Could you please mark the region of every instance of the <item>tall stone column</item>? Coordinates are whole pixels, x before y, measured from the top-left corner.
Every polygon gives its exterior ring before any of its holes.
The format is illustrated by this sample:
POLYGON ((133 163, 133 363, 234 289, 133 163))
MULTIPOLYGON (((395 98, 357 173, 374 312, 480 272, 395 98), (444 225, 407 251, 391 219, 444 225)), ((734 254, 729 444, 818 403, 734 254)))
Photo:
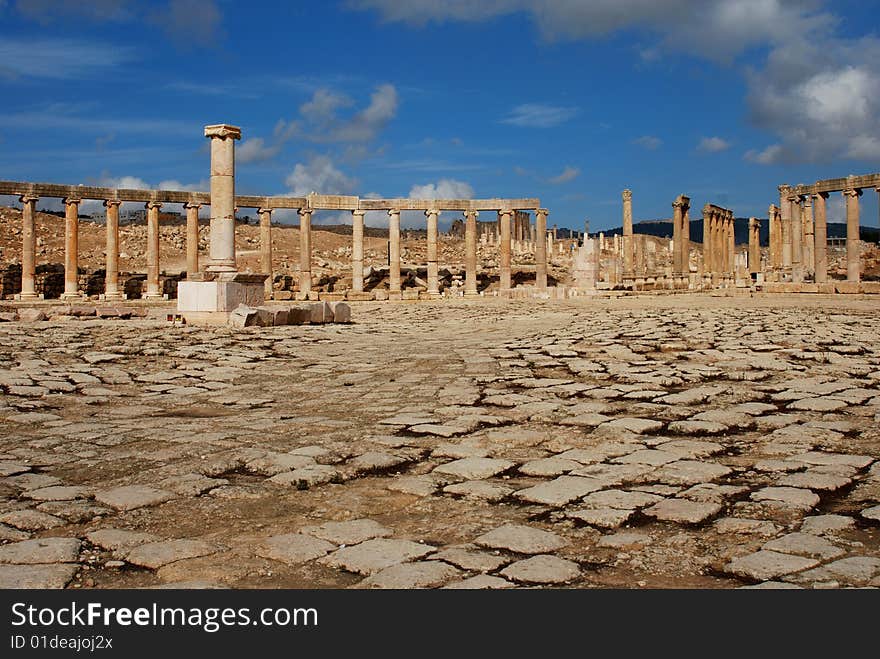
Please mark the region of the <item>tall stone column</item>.
POLYGON ((792 238, 791 211, 790 204, 787 199, 790 195, 791 186, 786 185, 778 187, 780 194, 780 217, 782 242, 781 257, 781 267, 783 274, 790 277, 792 270, 792 238))
POLYGON ((440 211, 433 209, 424 211, 427 218, 427 281, 428 285, 427 294, 432 297, 439 296, 438 236, 438 218, 440 211))
POLYGON ((735 279, 736 273, 736 252, 735 229, 735 214, 731 211, 728 218, 727 233, 728 255, 728 266, 727 268, 731 279, 735 279))
POLYGON ((775 274, 781 264, 781 228, 778 210, 774 203, 768 207, 768 223, 769 245, 768 251, 769 259, 769 267, 775 274))
POLYGON ((362 210, 354 210, 352 213, 352 291, 360 293, 364 291, 364 220, 366 211, 362 210))
POLYGON ((388 210, 389 222, 389 257, 390 261, 389 282, 389 298, 399 298, 401 296, 400 253, 400 211, 397 209, 388 210))
POLYGON ((719 214, 717 226, 718 230, 717 233, 718 249, 717 253, 718 257, 718 276, 720 281, 726 282, 728 275, 728 264, 729 260, 727 234, 728 217, 726 211, 719 214))
POLYGON ((803 199, 803 211, 802 215, 803 237, 803 265, 806 276, 814 277, 815 269, 814 211, 813 208, 812 195, 808 194, 803 199))
POLYGON ((816 283, 827 283, 828 279, 827 270, 828 266, 827 251, 827 203, 828 193, 824 192, 820 192, 815 195, 815 212, 814 242, 815 260, 815 273, 814 278, 816 283))
POLYGON ((536 273, 536 288, 541 289, 547 289, 547 234, 546 225, 548 213, 547 209, 541 208, 536 210, 536 226, 535 230, 536 246, 535 251, 536 273))
POLYGON ((852 188, 843 192, 846 202, 847 237, 846 244, 847 270, 847 282, 860 282, 860 233, 859 198, 862 193, 861 189, 852 188))
POLYGON ((500 264, 500 273, 499 290, 506 290, 511 288, 511 211, 499 211, 498 216, 500 221, 501 235, 500 264))
POLYGON ((188 202, 183 205, 186 211, 186 243, 187 265, 187 278, 192 279, 195 274, 199 272, 199 211, 201 204, 188 202))
POLYGON ((689 230, 686 219, 689 206, 689 198, 680 194, 673 203, 673 230, 672 267, 673 287, 682 286, 682 278, 686 287, 689 274, 688 256, 689 252, 689 236, 685 235, 689 230))
POLYGON ((803 256, 803 232, 802 213, 800 195, 794 195, 789 198, 788 202, 790 207, 791 225, 791 239, 792 281, 796 283, 803 283, 804 279, 803 256))
POLYGON ((241 131, 239 127, 221 124, 205 126, 205 136, 211 140, 211 181, 210 257, 206 270, 213 273, 236 272, 234 186, 235 174, 234 141, 241 138, 241 131))
POLYGON ((682 216, 681 239, 679 247, 680 251, 680 260, 682 269, 680 273, 682 280, 681 284, 683 288, 689 288, 690 282, 690 236, 689 199, 683 209, 682 216))
POLYGON ((122 202, 117 199, 109 199, 102 202, 106 209, 106 254, 105 277, 105 291, 104 296, 105 300, 121 300, 123 296, 119 290, 118 273, 119 253, 119 210, 122 202))
POLYGON ((703 274, 704 278, 711 278, 712 268, 711 232, 712 212, 711 207, 707 204, 702 208, 703 226, 703 274))
POLYGON ((755 275, 761 271, 760 227, 760 221, 752 216, 749 220, 749 245, 748 258, 749 272, 755 275))
POLYGON ((311 240, 311 223, 312 209, 308 208, 302 208, 297 212, 300 216, 300 270, 298 283, 301 294, 307 294, 311 292, 311 281, 312 277, 311 268, 311 255, 312 251, 311 240))
POLYGON ((75 198, 65 198, 63 202, 65 206, 65 273, 64 292, 61 296, 61 300, 78 299, 82 297, 78 289, 78 207, 81 199, 75 198))
POLYGON ((476 233, 477 211, 469 210, 464 212, 465 218, 465 285, 464 296, 469 297, 478 295, 477 284, 477 256, 476 233))
POLYGON ((19 198, 22 204, 22 254, 21 291, 18 297, 22 300, 31 300, 39 298, 35 286, 36 238, 35 214, 38 197, 34 195, 24 195, 19 198))
POLYGON ((160 202, 151 201, 146 203, 147 215, 147 288, 143 298, 148 299, 162 298, 159 288, 159 211, 162 205, 160 202))
POLYGON ((623 245, 624 281, 630 280, 635 276, 633 271, 634 265, 633 226, 632 205, 632 193, 630 189, 625 189, 622 194, 623 206, 623 222, 622 226, 623 234, 623 245))
POLYGON ((266 299, 271 299, 273 294, 273 268, 272 259, 273 255, 271 223, 272 208, 258 208, 257 212, 259 216, 260 236, 260 262, 261 272, 266 273, 268 275, 264 283, 266 299))

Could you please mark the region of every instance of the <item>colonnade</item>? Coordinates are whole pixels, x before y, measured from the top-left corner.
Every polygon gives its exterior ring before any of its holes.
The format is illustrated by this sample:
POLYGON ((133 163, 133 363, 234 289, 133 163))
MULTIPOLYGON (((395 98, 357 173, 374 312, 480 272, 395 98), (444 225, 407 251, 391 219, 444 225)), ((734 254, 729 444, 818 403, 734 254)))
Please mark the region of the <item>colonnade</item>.
POLYGON ((709 285, 729 284, 735 278, 735 220, 733 211, 711 204, 707 204, 702 208, 703 222, 703 272, 704 284, 709 285))

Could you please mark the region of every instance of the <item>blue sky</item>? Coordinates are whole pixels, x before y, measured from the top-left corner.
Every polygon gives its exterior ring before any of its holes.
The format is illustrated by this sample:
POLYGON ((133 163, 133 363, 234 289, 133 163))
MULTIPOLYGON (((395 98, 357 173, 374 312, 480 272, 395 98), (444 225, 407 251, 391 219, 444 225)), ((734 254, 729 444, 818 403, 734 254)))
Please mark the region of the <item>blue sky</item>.
MULTIPOLYGON (((668 217, 676 194, 689 194, 695 216, 706 201, 733 208, 738 216, 765 216, 780 184, 880 171, 880 38, 877 34, 879 2, 752 0, 483 0, 362 0, 286 3, 221 0, 92 0, 0 0, 0 178, 49 182, 207 189, 208 157, 202 126, 222 122, 241 125, 244 138, 238 145, 238 191, 243 194, 330 193, 391 196, 539 197, 551 211, 550 224, 580 228, 588 217, 594 230, 620 225, 621 189, 633 189, 635 219, 668 217)), ((862 223, 877 226, 877 194, 865 191, 862 223)), ((838 219, 843 204, 831 202, 831 219, 838 219)))

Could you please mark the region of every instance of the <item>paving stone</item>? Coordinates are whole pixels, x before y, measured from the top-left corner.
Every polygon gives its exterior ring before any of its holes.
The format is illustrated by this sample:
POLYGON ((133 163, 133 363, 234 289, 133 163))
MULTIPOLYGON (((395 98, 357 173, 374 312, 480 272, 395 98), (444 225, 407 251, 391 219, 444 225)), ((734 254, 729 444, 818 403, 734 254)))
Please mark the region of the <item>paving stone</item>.
POLYGON ((128 552, 125 560, 130 564, 151 569, 157 569, 171 563, 187 559, 196 558, 213 554, 221 549, 217 546, 201 540, 185 539, 174 539, 170 540, 149 543, 137 546, 128 552))
POLYGON ((461 576, 463 572, 450 565, 436 561, 421 561, 417 562, 397 564, 382 570, 365 579, 359 584, 359 588, 398 589, 408 589, 437 588, 451 580, 461 576))
POLYGON ((751 554, 733 559, 724 568, 726 572, 742 577, 764 581, 808 569, 817 565, 818 560, 766 550, 761 550, 751 554))
POLYGON ((328 483, 340 477, 339 471, 334 467, 329 465, 315 464, 288 472, 280 473, 268 479, 268 481, 279 485, 301 487, 308 488, 328 483))
POLYGON ((520 466, 519 471, 524 474, 529 476, 548 477, 555 477, 582 467, 581 463, 571 460, 564 459, 559 457, 550 457, 530 461, 520 466))
POLYGON ((670 394, 656 399, 657 402, 669 405, 694 405, 704 403, 712 397, 717 396, 725 392, 724 387, 704 386, 685 390, 681 392, 670 394))
POLYGON ((318 561, 331 567, 343 569, 352 572, 365 575, 370 575, 397 564, 422 558, 436 550, 433 546, 400 539, 375 538, 356 545, 341 548, 318 561))
POLYGON ((722 451, 724 446, 714 442, 686 439, 679 439, 658 444, 655 448, 662 451, 675 454, 681 457, 688 458, 697 458, 708 457, 722 451))
POLYGON ((392 469, 406 463, 406 459, 396 455, 378 451, 372 451, 356 456, 347 462, 346 467, 353 469, 357 474, 367 473, 377 471, 392 469))
POLYGON ((514 496, 524 501, 551 506, 560 507, 570 502, 580 498, 603 487, 603 483, 596 479, 576 476, 561 476, 551 481, 517 491, 514 496))
POLYGON ((50 501, 41 503, 37 507, 38 510, 64 519, 69 523, 80 523, 92 521, 97 517, 113 513, 112 509, 106 507, 102 505, 97 504, 90 500, 76 500, 72 501, 50 501))
POLYGON ((472 480, 446 486, 443 490, 446 493, 465 497, 465 498, 485 500, 491 503, 497 503, 508 497, 515 490, 504 485, 483 480, 472 480))
POLYGON ((332 521, 316 526, 309 526, 302 528, 300 532, 331 542, 337 545, 352 545, 364 542, 371 539, 388 537, 392 535, 392 530, 371 519, 363 518, 346 521, 332 521))
POLYGON ((790 487, 765 487, 758 491, 751 494, 751 500, 761 502, 771 502, 804 510, 810 510, 819 504, 820 498, 810 490, 790 487))
POLYGON ((0 546, 0 563, 7 564, 39 564, 76 562, 79 556, 80 540, 73 538, 50 537, 17 542, 0 546))
POLYGON ((880 522, 880 505, 867 508, 861 511, 861 517, 868 520, 880 522))
POLYGON ((855 527, 855 520, 851 517, 834 514, 825 514, 805 517, 800 529, 802 533, 809 533, 819 535, 829 534, 833 535, 836 532, 848 530, 855 527))
POLYGON ((89 532, 86 537, 88 541, 94 545, 110 551, 114 551, 125 552, 140 545, 156 542, 161 539, 157 536, 152 534, 121 529, 109 528, 89 532))
POLYGON ((72 580, 79 567, 75 564, 52 564, 50 565, 0 565, 0 589, 6 590, 15 589, 63 589, 72 580))
POLYGON ((64 525, 65 521, 55 516, 39 511, 31 509, 24 509, 9 512, 0 515, 0 522, 21 530, 34 531, 38 531, 50 529, 59 526, 64 525))
POLYGON ((614 458, 611 462, 623 464, 642 464, 654 466, 658 466, 679 460, 679 455, 664 451, 653 449, 642 449, 629 454, 614 458))
POLYGON ((836 558, 843 555, 845 551, 826 540, 818 536, 806 533, 791 533, 765 543, 762 548, 767 550, 825 560, 836 558))
POLYGON ((791 456, 792 460, 814 465, 847 465, 858 469, 862 469, 874 462, 874 457, 863 455, 840 454, 815 451, 808 452, 791 456))
POLYGON ((65 501, 88 498, 92 497, 92 489, 78 486, 50 486, 26 491, 24 496, 31 499, 39 501, 65 501))
POLYGON ((722 503, 729 498, 741 495, 749 491, 747 486, 721 485, 713 483, 699 483, 677 494, 677 496, 697 501, 722 503))
POLYGON ((191 497, 198 496, 215 488, 229 484, 229 480, 222 478, 211 478, 201 474, 193 473, 171 477, 163 480, 158 483, 160 488, 178 495, 191 497))
POLYGON ((515 584, 496 576, 481 574, 459 581, 453 581, 442 588, 446 589, 501 589, 514 588, 515 584))
POLYGON ((743 411, 737 411, 726 409, 717 409, 702 412, 692 416, 690 420, 697 421, 714 422, 730 428, 745 429, 753 427, 755 422, 751 415, 743 411))
POLYGON ((607 428, 620 429, 637 434, 642 434, 658 432, 662 430, 664 423, 650 419, 630 417, 624 417, 607 422, 601 425, 600 428, 607 428))
POLYGON ((662 521, 668 521, 686 524, 698 524, 705 521, 720 512, 721 505, 709 502, 700 502, 683 499, 665 499, 642 511, 647 515, 662 521))
POLYGON ((649 535, 645 533, 632 531, 624 531, 602 536, 597 543, 597 547, 604 548, 613 548, 617 549, 626 548, 641 548, 652 544, 653 538, 649 535))
POLYGON ((732 534, 755 535, 766 537, 772 537, 776 535, 780 529, 779 526, 770 521, 744 518, 730 517, 725 517, 717 520, 713 523, 713 527, 716 532, 724 534, 732 534))
POLYGON ((708 482, 725 476, 731 473, 730 468, 715 463, 689 460, 678 460, 678 461, 666 464, 656 470, 651 476, 653 480, 674 485, 691 485, 708 482))
POLYGON ((592 526, 607 529, 614 529, 619 527, 629 520, 636 513, 635 509, 622 509, 606 507, 593 507, 589 508, 579 508, 565 511, 565 516, 571 519, 576 519, 592 526))
POLYGON ((440 465, 434 469, 435 473, 445 474, 468 480, 479 480, 498 475, 512 468, 516 463, 506 460, 476 457, 462 459, 440 465))
POLYGON ((791 402, 787 405, 787 409, 821 412, 827 412, 836 411, 847 407, 847 403, 843 401, 831 398, 823 397, 816 397, 814 398, 805 398, 791 402))
POLYGON ((536 584, 560 584, 570 582, 580 577, 580 567, 577 563, 551 555, 541 554, 515 562, 503 569, 500 574, 515 581, 536 584))
POLYGON ((638 491, 629 491, 612 489, 592 493, 583 498, 583 504, 588 507, 626 509, 635 510, 652 504, 662 500, 660 496, 638 491))
POLYGON ((787 578, 798 583, 816 583, 837 580, 847 585, 856 586, 865 586, 873 579, 880 575, 880 558, 867 556, 849 556, 787 578))
POLYGON ((118 510, 123 511, 149 506, 154 506, 172 499, 176 496, 171 492, 144 485, 129 485, 102 491, 96 493, 95 498, 98 502, 112 507, 118 510))
POLYGON ((436 492, 441 486, 441 482, 431 474, 426 475, 412 476, 398 476, 389 480, 386 488, 390 490, 418 496, 429 496, 436 492))
POLYGON ((683 420, 681 421, 675 421, 669 424, 668 430, 670 433, 688 435, 714 435, 723 433, 729 430, 728 426, 714 421, 683 420))
POLYGON ((784 476, 777 481, 778 485, 807 489, 825 491, 834 491, 847 486, 852 482, 850 478, 820 473, 809 471, 789 474, 784 476))
POLYGON ((301 468, 312 466, 316 464, 314 458, 310 456, 285 453, 269 452, 246 463, 247 470, 253 473, 267 476, 271 476, 301 468))
POLYGON ((31 537, 31 533, 19 530, 4 524, 0 524, 0 542, 11 542, 25 540, 31 537))
POLYGON ((480 546, 523 554, 539 554, 560 549, 566 545, 568 541, 557 535, 537 528, 519 525, 504 525, 475 538, 474 543, 480 546))
POLYGON ((758 584, 742 586, 738 589, 782 590, 793 589, 801 589, 801 587, 794 584, 777 581, 765 581, 758 584))
POLYGON ((447 548, 430 556, 430 560, 441 560, 468 571, 491 572, 511 562, 509 558, 484 551, 479 550, 473 545, 464 545, 447 548))
POLYGON ((12 476, 18 474, 27 472, 31 469, 27 465, 5 460, 0 460, 0 477, 12 476))
POLYGON ((278 561, 290 565, 300 564, 323 556, 336 549, 336 545, 321 539, 300 533, 291 533, 267 538, 261 546, 257 548, 256 552, 258 556, 278 561))

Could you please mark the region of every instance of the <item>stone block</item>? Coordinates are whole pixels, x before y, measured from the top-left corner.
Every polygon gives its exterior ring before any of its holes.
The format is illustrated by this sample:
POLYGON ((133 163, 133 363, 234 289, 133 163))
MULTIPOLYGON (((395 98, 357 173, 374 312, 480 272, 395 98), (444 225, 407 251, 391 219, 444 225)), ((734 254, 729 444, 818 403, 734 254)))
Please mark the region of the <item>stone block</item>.
POLYGON ((378 289, 374 291, 375 296, 375 300, 380 301, 388 301, 389 297, 388 291, 384 289, 378 289))
POLYGON ((92 306, 77 305, 79 306, 72 306, 70 309, 69 315, 76 317, 88 317, 96 315, 96 308, 92 306))
POLYGON ((371 301, 375 298, 372 292, 364 292, 348 291, 346 294, 346 300, 351 301, 371 301))
POLYGON ((96 308, 96 316, 100 318, 113 318, 126 319, 132 317, 132 310, 125 307, 120 307, 104 306, 96 308))
POLYGON ((256 320, 256 325, 262 327, 272 327, 275 323, 275 311, 272 307, 261 306, 256 308, 257 319, 256 320))
POLYGON ((410 289, 406 289, 401 292, 401 299, 406 300, 418 300, 419 296, 419 290, 412 288, 410 289))
POLYGON ((860 282, 839 281, 834 283, 835 287, 835 292, 839 294, 858 294, 860 291, 860 282))
POLYGON ((42 310, 34 308, 27 308, 25 309, 20 309, 18 313, 19 319, 24 322, 31 322, 44 321, 48 319, 47 315, 42 310))
POLYGON ((273 326, 284 326, 289 324, 289 313, 287 307, 281 307, 279 308, 273 308, 274 315, 273 326))
POLYGON ((292 300, 294 295, 292 291, 274 291, 273 297, 275 300, 284 301, 292 300))
POLYGON ((880 294, 880 282, 876 281, 865 281, 861 283, 861 289, 863 293, 868 294, 880 294))
POLYGON ((333 320, 334 323, 351 323, 351 306, 343 302, 336 302, 331 304, 333 320))
POLYGON ((263 282, 241 281, 230 281, 216 280, 214 281, 182 281, 178 283, 178 311, 182 313, 191 312, 229 312, 241 305, 256 307, 264 302, 265 288, 263 282))
POLYGON ((817 284, 818 293, 823 294, 833 294, 835 291, 835 286, 833 282, 827 282, 825 283, 821 283, 817 284))
POLYGON ((229 317, 229 323, 232 327, 241 328, 258 325, 259 320, 259 313, 257 309, 252 308, 242 305, 232 311, 229 317))
POLYGON ((293 306, 288 308, 288 325, 302 325, 310 323, 311 315, 311 305, 304 304, 293 306))
POLYGON ((333 311, 328 302, 318 302, 311 305, 311 311, 310 320, 311 324, 321 324, 329 322, 333 322, 333 311))
POLYGON ((13 322, 18 320, 18 315, 14 312, 0 312, 0 322, 13 322))
POLYGON ((345 299, 345 292, 323 292, 319 294, 319 300, 324 301, 331 302, 340 301, 345 299))

